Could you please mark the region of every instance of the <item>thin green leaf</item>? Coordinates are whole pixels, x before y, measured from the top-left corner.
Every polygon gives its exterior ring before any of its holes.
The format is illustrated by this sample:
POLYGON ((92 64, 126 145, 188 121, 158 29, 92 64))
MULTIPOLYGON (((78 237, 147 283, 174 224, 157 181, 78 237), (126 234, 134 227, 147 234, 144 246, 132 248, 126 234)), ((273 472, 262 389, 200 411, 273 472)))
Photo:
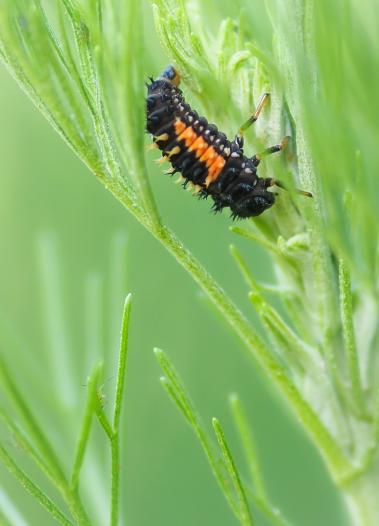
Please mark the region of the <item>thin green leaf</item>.
POLYGON ((54 473, 52 471, 49 465, 46 464, 43 457, 36 451, 33 445, 29 440, 25 434, 13 420, 2 410, 0 410, 0 418, 1 418, 16 442, 17 446, 21 448, 26 453, 30 456, 30 457, 41 470, 51 481, 55 483, 54 473))
POLYGON ((94 101, 96 110, 92 117, 98 140, 98 143, 103 155, 105 162, 105 166, 109 176, 117 179, 121 179, 121 172, 119 162, 117 158, 112 138, 110 132, 110 127, 104 109, 102 99, 101 88, 96 67, 89 29, 83 16, 77 8, 74 8, 70 0, 62 0, 64 6, 70 18, 77 48, 80 59, 81 71, 83 75, 84 84, 86 85, 94 101))
POLYGON ((121 335, 119 359, 117 379, 115 403, 114 410, 113 427, 115 432, 118 432, 120 427, 120 422, 125 384, 126 363, 129 335, 129 327, 132 298, 130 293, 125 300, 122 322, 121 335))
POLYGON ((319 369, 319 363, 316 368, 317 351, 313 349, 309 350, 306 345, 288 325, 271 305, 267 303, 261 294, 256 290, 249 294, 249 298, 261 318, 263 323, 268 330, 275 341, 280 341, 282 347, 282 351, 289 363, 298 368, 303 374, 306 366, 311 367, 314 372, 319 369))
POLYGON ((107 436, 110 441, 112 440, 114 436, 114 432, 111 424, 100 402, 98 401, 96 408, 96 415, 98 419, 101 426, 105 432, 107 436))
POLYGON ((111 507, 111 526, 118 526, 119 514, 120 475, 120 423, 123 400, 124 396, 126 367, 129 333, 129 326, 132 298, 130 293, 125 300, 122 322, 118 369, 113 421, 113 434, 111 442, 112 472, 111 507))
POLYGON ((57 522, 65 526, 73 526, 73 524, 59 509, 43 491, 38 486, 34 484, 21 468, 14 462, 4 447, 0 444, 0 459, 11 474, 15 476, 15 477, 25 490, 39 502, 41 506, 45 508, 57 522))
POLYGON ((88 444, 89 435, 90 433, 93 416, 95 412, 97 401, 97 387, 101 373, 102 365, 98 363, 95 367, 88 380, 88 392, 85 410, 82 421, 81 428, 78 438, 75 453, 71 478, 71 487, 74 493, 78 490, 80 473, 84 459, 85 454, 88 444))
POLYGON ((245 526, 252 526, 253 522, 246 497, 245 491, 243 487, 242 483, 229 447, 226 440, 223 430, 219 422, 216 418, 213 418, 212 423, 216 437, 228 471, 229 476, 233 485, 239 501, 239 511, 241 524, 245 526))
POLYGON ((166 355, 160 349, 155 349, 154 351, 159 364, 167 377, 161 378, 161 383, 181 412, 186 420, 190 425, 195 433, 205 454, 214 475, 228 503, 235 515, 239 518, 239 510, 225 477, 224 468, 222 461, 216 452, 200 419, 176 371, 166 355))
POLYGON ((263 237, 258 235, 251 231, 240 227, 231 226, 230 231, 243 237, 249 240, 256 242, 266 249, 270 251, 277 256, 282 255, 278 247, 263 237))
POLYGON ((355 403, 360 412, 365 413, 365 407, 362 388, 361 375, 359 368, 359 364, 353 319, 353 313, 352 296, 350 274, 345 262, 340 258, 339 265, 340 306, 341 314, 342 328, 350 382, 355 403))
POLYGON ((14 383, 12 378, 2 358, 0 356, 0 372, 1 384, 7 395, 12 402, 20 416, 23 420, 40 452, 41 452, 51 471, 57 480, 64 481, 64 475, 58 459, 51 445, 40 427, 26 402, 18 389, 14 383))
POLYGON ((371 443, 365 452, 358 468, 352 471, 351 475, 349 479, 347 479, 348 482, 356 479, 361 476, 371 468, 376 457, 379 447, 379 390, 378 388, 375 394, 373 412, 373 420, 371 426, 371 443))
MULTIPOLYGON (((79 103, 75 86, 70 82, 71 78, 75 82, 75 74, 72 74, 72 63, 70 55, 66 58, 64 51, 61 46, 57 36, 42 5, 40 0, 34 0, 40 13, 41 19, 40 24, 41 28, 40 32, 43 36, 45 30, 47 34, 48 38, 44 44, 43 49, 51 48, 51 51, 45 61, 50 65, 51 70, 57 77, 58 82, 61 86, 66 97, 68 106, 75 115, 77 122, 78 135, 83 135, 86 144, 91 144, 94 149, 92 134, 85 108, 83 112, 83 105, 79 103)), ((42 56, 41 45, 35 54, 42 56)))
POLYGON ((58 458, 49 441, 41 429, 29 407, 14 382, 3 360, 0 358, 0 382, 8 397, 12 402, 25 424, 44 461, 44 463, 55 485, 62 495, 70 509, 73 516, 84 526, 89 525, 89 520, 82 504, 77 494, 73 494, 66 479, 58 458))
POLYGON ((285 322, 278 313, 265 299, 261 291, 261 287, 253 277, 246 263, 237 249, 231 244, 230 250, 240 269, 247 283, 252 291, 249 295, 249 297, 261 318, 263 323, 268 329, 275 340, 279 335, 282 351, 286 353, 287 361, 304 372, 304 364, 310 365, 314 368, 316 364, 311 364, 318 352, 310 352, 306 345, 285 322))
POLYGON ((256 290, 258 287, 257 283, 253 277, 251 273, 246 262, 239 251, 233 244, 229 246, 230 251, 238 266, 247 284, 251 290, 256 290))
POLYGON ((252 499, 255 504, 270 520, 274 524, 278 526, 289 526, 289 522, 283 517, 279 509, 272 505, 266 491, 260 468, 259 459, 254 436, 250 428, 244 411, 238 396, 234 394, 230 398, 230 404, 234 420, 239 436, 245 454, 254 488, 252 499))
POLYGON ((243 408, 237 395, 232 395, 230 398, 230 404, 232 411, 232 413, 246 457, 251 476, 257 496, 263 500, 267 500, 267 496, 263 480, 260 469, 258 456, 254 437, 249 427, 243 408))
MULTIPOLYGON (((90 145, 86 145, 82 140, 73 126, 71 121, 62 113, 61 109, 57 107, 56 101, 42 89, 38 89, 33 77, 24 67, 24 63, 21 64, 19 60, 20 56, 16 58, 11 51, 9 47, 5 48, 5 44, 3 41, 3 48, 6 54, 5 61, 6 66, 9 72, 21 88, 43 115, 53 128, 70 148, 98 177, 102 176, 99 170, 99 160, 97 154, 91 149, 90 145)), ((11 43, 12 47, 16 45, 11 43)))
POLYGON ((137 54, 143 58, 144 52, 144 47, 142 39, 143 31, 143 18, 142 3, 138 0, 133 0, 124 3, 121 15, 123 21, 121 57, 124 74, 117 86, 123 129, 123 137, 128 153, 131 174, 143 201, 144 206, 150 217, 154 228, 159 229, 161 223, 147 174, 143 153, 144 147, 145 113, 145 100, 141 96, 141 88, 144 84, 146 73, 143 69, 143 60, 137 61, 133 58, 137 54))

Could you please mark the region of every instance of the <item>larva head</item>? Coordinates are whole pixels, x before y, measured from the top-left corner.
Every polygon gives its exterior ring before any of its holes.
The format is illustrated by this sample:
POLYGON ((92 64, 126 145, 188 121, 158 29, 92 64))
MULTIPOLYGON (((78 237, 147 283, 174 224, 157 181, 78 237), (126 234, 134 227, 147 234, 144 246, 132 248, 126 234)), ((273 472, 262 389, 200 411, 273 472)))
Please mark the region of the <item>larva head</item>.
POLYGON ((254 179, 248 178, 244 178, 237 184, 233 192, 233 199, 229 205, 231 209, 233 217, 245 218, 258 216, 275 203, 275 194, 267 190, 267 180, 259 178, 254 179))

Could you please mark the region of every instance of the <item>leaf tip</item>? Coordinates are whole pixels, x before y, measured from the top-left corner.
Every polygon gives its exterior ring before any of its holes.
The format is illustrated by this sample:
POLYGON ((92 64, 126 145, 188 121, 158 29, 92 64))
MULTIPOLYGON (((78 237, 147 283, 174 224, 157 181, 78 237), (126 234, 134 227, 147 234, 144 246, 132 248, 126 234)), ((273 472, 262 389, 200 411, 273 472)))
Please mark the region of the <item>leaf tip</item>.
POLYGON ((238 403, 239 399, 237 393, 230 393, 228 399, 229 397, 229 401, 230 405, 234 406, 238 403))
POLYGON ((154 347, 153 352, 157 360, 161 363, 164 358, 164 352, 160 349, 156 347, 154 347))
POLYGON ((163 387, 167 386, 169 382, 168 381, 167 377, 162 375, 159 379, 160 382, 163 387))

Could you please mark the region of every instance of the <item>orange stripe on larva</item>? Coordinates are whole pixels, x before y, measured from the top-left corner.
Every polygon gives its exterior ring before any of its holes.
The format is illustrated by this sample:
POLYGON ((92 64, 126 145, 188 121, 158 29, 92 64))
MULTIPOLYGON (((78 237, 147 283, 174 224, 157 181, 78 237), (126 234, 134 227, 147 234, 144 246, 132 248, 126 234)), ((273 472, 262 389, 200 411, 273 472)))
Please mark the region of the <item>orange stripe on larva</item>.
POLYGON ((200 158, 205 152, 208 148, 209 147, 208 143, 204 140, 202 136, 199 136, 189 149, 189 151, 194 151, 197 158, 200 158))
POLYGON ((214 148, 211 145, 204 153, 200 158, 200 161, 204 162, 208 168, 211 166, 216 159, 218 155, 214 148))
POLYGON ((178 136, 182 133, 183 133, 186 128, 186 124, 182 122, 180 118, 177 118, 175 121, 174 126, 176 135, 178 136))
POLYGON ((190 126, 187 127, 183 121, 179 118, 177 118, 174 124, 175 132, 177 136, 177 142, 184 141, 186 147, 190 152, 194 152, 197 158, 200 162, 204 163, 208 171, 207 177, 205 181, 206 186, 217 180, 218 177, 225 165, 226 161, 222 156, 218 154, 216 150, 205 141, 202 136, 197 134, 194 129, 190 126))
POLYGON ((185 142, 185 146, 188 148, 196 141, 198 136, 192 127, 187 127, 183 133, 181 133, 177 139, 177 141, 183 141, 185 142))
POLYGON ((198 136, 194 130, 191 126, 187 127, 181 120, 182 119, 177 118, 174 125, 175 128, 175 132, 177 136, 177 142, 184 141, 187 148, 191 146, 198 137, 198 136))
POLYGON ((226 163, 226 161, 220 154, 209 168, 208 170, 208 174, 205 180, 205 183, 207 187, 213 182, 215 182, 223 169, 226 163))

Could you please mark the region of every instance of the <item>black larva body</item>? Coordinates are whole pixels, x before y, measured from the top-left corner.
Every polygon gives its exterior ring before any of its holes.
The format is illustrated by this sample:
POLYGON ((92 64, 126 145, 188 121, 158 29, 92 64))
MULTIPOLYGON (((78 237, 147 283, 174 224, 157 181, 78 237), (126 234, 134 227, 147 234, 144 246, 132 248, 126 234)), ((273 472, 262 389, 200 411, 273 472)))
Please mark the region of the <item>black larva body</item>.
MULTIPOLYGON (((258 215, 275 203, 275 194, 266 190, 276 182, 274 180, 257 177, 257 167, 260 161, 259 155, 248 159, 243 152, 243 140, 241 135, 237 135, 234 141, 229 141, 224 133, 220 132, 214 124, 209 124, 205 118, 198 115, 185 101, 181 91, 178 87, 178 75, 171 65, 159 78, 148 85, 147 106, 147 131, 151 133, 156 146, 162 151, 162 156, 172 164, 171 173, 180 172, 184 179, 184 185, 191 183, 196 186, 200 196, 206 197, 210 196, 214 201, 213 209, 217 212, 229 206, 233 218, 244 218, 258 215)), ((280 144, 266 151, 270 154, 283 148, 280 144)))

